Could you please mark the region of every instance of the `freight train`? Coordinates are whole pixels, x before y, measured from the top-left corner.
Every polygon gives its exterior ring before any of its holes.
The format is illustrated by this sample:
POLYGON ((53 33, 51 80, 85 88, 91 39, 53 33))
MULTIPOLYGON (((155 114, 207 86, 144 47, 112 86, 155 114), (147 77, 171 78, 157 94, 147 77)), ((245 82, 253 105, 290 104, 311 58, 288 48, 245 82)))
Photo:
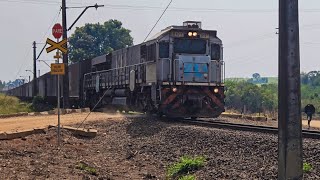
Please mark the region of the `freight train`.
MULTIPOLYGON (((92 59, 69 65, 69 82, 70 98, 81 103, 84 106, 94 107, 99 101, 99 106, 111 106, 128 111, 130 110, 144 112, 153 113, 170 117, 189 117, 193 118, 202 117, 218 117, 224 110, 224 75, 225 69, 223 58, 223 47, 222 42, 217 36, 217 31, 213 30, 203 30, 199 21, 185 21, 182 26, 171 26, 163 30, 145 42, 134 46, 121 49, 112 52, 92 59)), ((39 95, 49 99, 55 98, 56 92, 56 77, 47 73, 37 79, 39 86, 39 95)), ((9 94, 20 97, 32 97, 32 84, 29 83, 8 91, 9 94)))

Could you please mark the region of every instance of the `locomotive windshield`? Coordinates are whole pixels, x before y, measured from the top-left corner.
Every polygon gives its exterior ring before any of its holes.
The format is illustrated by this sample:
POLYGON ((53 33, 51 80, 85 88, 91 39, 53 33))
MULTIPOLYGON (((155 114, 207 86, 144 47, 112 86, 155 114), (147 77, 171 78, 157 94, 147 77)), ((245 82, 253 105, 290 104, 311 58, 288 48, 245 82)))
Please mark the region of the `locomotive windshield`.
POLYGON ((174 52, 177 53, 195 54, 205 54, 206 52, 206 44, 207 44, 206 40, 202 39, 175 39, 174 42, 174 52))

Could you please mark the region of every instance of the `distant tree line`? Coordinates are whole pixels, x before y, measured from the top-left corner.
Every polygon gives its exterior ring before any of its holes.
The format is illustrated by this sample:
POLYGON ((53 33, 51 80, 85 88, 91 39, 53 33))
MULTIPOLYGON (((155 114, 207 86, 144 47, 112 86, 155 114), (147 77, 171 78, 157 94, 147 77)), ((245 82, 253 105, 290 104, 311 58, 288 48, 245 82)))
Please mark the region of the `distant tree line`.
POLYGON ((320 113, 320 71, 309 71, 311 72, 301 74, 301 93, 302 105, 303 107, 307 105, 308 104, 312 104, 315 106, 316 110, 316 112, 320 113))
POLYGON ((2 90, 5 86, 6 85, 5 81, 1 81, 0 79, 0 90, 2 90))
MULTIPOLYGON (((276 83, 268 84, 254 84, 244 80, 242 81, 227 80, 225 83, 226 89, 226 96, 225 103, 227 110, 232 110, 236 111, 240 113, 263 113, 275 115, 277 114, 278 106, 278 86, 276 83)), ((316 107, 316 112, 319 113, 320 111, 320 71, 313 71, 301 74, 301 110, 303 113, 303 108, 308 104, 312 104, 316 107)))
POLYGON ((227 109, 237 111, 243 113, 270 113, 274 114, 277 110, 278 106, 277 97, 277 92, 278 86, 275 84, 264 84, 260 86, 244 81, 225 81, 226 90, 226 97, 225 101, 227 109))

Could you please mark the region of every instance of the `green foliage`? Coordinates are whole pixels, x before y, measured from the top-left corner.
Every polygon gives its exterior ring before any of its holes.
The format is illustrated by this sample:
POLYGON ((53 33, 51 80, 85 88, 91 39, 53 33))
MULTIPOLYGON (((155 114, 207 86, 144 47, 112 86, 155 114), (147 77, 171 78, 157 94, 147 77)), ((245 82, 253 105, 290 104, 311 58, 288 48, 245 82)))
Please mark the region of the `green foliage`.
POLYGON ((33 105, 36 104, 44 103, 44 98, 41 96, 37 96, 33 97, 32 103, 33 105))
POLYGON ((203 157, 199 157, 191 158, 187 156, 185 156, 181 158, 180 161, 170 166, 169 167, 167 170, 167 177, 172 179, 176 179, 180 177, 180 179, 182 178, 186 179, 187 178, 191 178, 191 176, 187 177, 189 176, 183 177, 183 175, 184 175, 199 169, 199 168, 203 167, 205 162, 205 158, 203 157))
POLYGON ((5 84, 5 82, 2 82, 0 79, 0 90, 2 90, 4 88, 5 84))
POLYGON ((95 168, 91 167, 85 163, 81 162, 76 165, 76 169, 84 170, 85 171, 92 175, 97 175, 97 170, 95 168))
POLYGON ((301 83, 304 85, 308 85, 313 87, 320 86, 320 71, 311 71, 307 73, 301 73, 301 83))
MULTIPOLYGON (((226 108, 231 110, 235 110, 239 112, 243 112, 244 106, 246 107, 246 113, 253 113, 264 112, 264 113, 276 115, 278 107, 278 91, 277 78, 268 78, 269 84, 256 85, 246 82, 247 80, 243 78, 235 78, 226 80, 225 84, 227 92, 225 92, 226 96, 225 100, 226 108)), ((319 114, 320 112, 320 71, 311 71, 308 73, 301 73, 301 111, 303 112, 304 107, 308 104, 313 104, 316 109, 316 113, 319 114)))
POLYGON ((226 107, 230 109, 234 109, 242 112, 245 105, 247 112, 256 113, 266 111, 275 111, 277 108, 277 84, 264 84, 260 86, 244 81, 225 81, 225 85, 227 89, 225 103, 226 101, 226 107))
POLYGON ((301 95, 302 103, 301 101, 302 109, 308 104, 313 104, 315 106, 316 112, 320 112, 320 86, 316 86, 316 87, 309 85, 301 85, 301 95))
POLYGON ((30 105, 25 103, 21 102, 20 101, 18 98, 10 96, 5 96, 4 94, 0 94, 0 114, 12 114, 22 112, 31 112, 31 108, 30 105))
POLYGON ((303 172, 305 173, 309 173, 312 169, 312 165, 309 163, 303 163, 303 172))
POLYGON ((183 176, 178 179, 179 180, 196 180, 196 177, 193 175, 185 175, 187 176, 183 176))
POLYGON ((35 96, 34 98, 33 96, 32 103, 32 109, 37 112, 47 111, 53 109, 54 107, 46 102, 44 98, 41 96, 35 96))
POLYGON ((44 97, 39 96, 35 96, 34 98, 33 96, 32 102, 32 106, 33 110, 38 112, 43 111, 43 110, 45 106, 45 102, 43 98, 44 97))
POLYGON ((127 47, 133 45, 133 39, 130 34, 130 30, 123 28, 121 22, 116 20, 110 20, 102 24, 96 23, 98 24, 87 24, 82 27, 77 27, 74 33, 69 39, 69 53, 71 61, 75 62, 83 60, 90 59, 94 58, 94 57, 109 53, 115 50, 127 47))

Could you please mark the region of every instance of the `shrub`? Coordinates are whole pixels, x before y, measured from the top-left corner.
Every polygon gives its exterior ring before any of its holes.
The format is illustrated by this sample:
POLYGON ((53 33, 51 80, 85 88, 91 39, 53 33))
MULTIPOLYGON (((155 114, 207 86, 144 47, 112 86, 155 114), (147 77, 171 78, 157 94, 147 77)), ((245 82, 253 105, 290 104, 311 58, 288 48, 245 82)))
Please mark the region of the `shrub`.
POLYGON ((303 172, 305 173, 309 173, 311 171, 312 167, 313 166, 309 163, 303 163, 303 172))
POLYGON ((187 176, 183 176, 178 179, 179 180, 196 180, 196 177, 193 175, 185 175, 187 176))
POLYGON ((82 170, 86 171, 87 172, 92 175, 97 175, 97 170, 95 168, 91 167, 87 164, 82 162, 81 162, 77 164, 76 168, 82 170))
MULTIPOLYGON (((170 166, 169 167, 167 171, 167 177, 170 178, 176 178, 194 171, 199 169, 199 168, 203 167, 205 162, 205 158, 203 157, 199 157, 191 158, 187 156, 185 156, 181 158, 180 161, 170 166)), ((187 176, 185 177, 180 177, 182 178, 190 178, 193 176, 187 176)), ((187 179, 183 179, 185 180, 187 179)))
POLYGON ((42 96, 35 96, 34 98, 33 96, 32 105, 32 109, 37 112, 46 111, 47 111, 53 108, 52 106, 48 104, 42 96))
POLYGON ((0 94, 0 114, 12 114, 22 112, 30 112, 31 110, 30 104, 25 103, 21 102, 18 98, 11 96, 7 96, 3 94, 0 94))

